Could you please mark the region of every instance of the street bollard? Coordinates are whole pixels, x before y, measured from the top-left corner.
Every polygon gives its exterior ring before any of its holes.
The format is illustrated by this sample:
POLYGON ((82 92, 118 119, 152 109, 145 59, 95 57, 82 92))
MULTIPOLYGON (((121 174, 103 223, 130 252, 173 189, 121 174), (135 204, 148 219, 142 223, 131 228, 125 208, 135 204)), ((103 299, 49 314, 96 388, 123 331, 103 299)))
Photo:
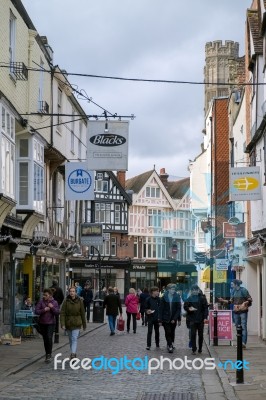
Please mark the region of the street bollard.
POLYGON ((216 346, 218 346, 218 311, 215 309, 213 312, 214 329, 213 341, 213 345, 216 346))
POLYGON ((236 329, 237 331, 237 359, 239 366, 236 370, 236 383, 239 384, 244 383, 244 377, 243 360, 243 356, 242 337, 242 325, 237 325, 236 329))

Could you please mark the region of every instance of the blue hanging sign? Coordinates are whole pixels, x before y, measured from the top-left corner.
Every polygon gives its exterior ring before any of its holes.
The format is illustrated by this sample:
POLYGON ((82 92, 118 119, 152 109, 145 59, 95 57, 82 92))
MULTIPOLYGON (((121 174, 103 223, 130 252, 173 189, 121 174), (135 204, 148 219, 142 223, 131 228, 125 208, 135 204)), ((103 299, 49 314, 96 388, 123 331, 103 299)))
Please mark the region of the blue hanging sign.
POLYGON ((66 164, 65 190, 65 200, 94 200, 94 171, 88 171, 86 163, 70 162, 66 164))

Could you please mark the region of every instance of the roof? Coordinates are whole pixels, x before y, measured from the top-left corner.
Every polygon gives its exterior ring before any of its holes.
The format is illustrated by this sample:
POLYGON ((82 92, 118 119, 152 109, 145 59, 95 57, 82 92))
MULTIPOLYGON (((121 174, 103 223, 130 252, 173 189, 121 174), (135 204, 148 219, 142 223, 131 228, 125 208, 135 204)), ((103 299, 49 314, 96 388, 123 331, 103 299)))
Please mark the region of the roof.
POLYGON ((171 182, 167 182, 167 187, 166 187, 169 194, 173 199, 182 199, 187 192, 190 188, 190 179, 189 177, 180 180, 171 182))
POLYGON ((151 170, 126 180, 125 189, 126 190, 133 190, 134 193, 138 193, 142 188, 145 184, 154 171, 155 170, 151 170))

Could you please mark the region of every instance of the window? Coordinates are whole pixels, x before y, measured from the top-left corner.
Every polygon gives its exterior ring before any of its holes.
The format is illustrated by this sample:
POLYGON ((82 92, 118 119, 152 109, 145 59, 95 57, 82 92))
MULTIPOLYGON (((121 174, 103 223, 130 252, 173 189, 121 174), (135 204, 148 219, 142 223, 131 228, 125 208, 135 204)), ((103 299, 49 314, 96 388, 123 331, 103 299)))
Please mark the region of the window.
POLYGON ((146 187, 146 197, 151 198, 160 198, 160 188, 152 187, 146 187))
POLYGON ((121 208, 120 204, 115 204, 115 224, 120 224, 121 220, 121 208))
POLYGON ((116 256, 116 246, 117 248, 116 243, 116 237, 111 237, 111 256, 116 256))
POLYGON ((1 182, 1 192, 10 197, 13 198, 15 197, 15 178, 14 180, 15 172, 15 140, 14 142, 15 134, 15 120, 13 116, 8 112, 4 106, 2 106, 1 118, 2 118, 1 128, 0 135, 1 157, 1 168, 0 172, 1 182))
POLYGON ((150 227, 154 227, 158 228, 162 227, 162 215, 161 210, 152 209, 148 209, 148 226, 150 227))
POLYGON ((58 97, 57 102, 57 115, 58 113, 57 120, 57 131, 60 135, 62 131, 62 115, 61 117, 62 109, 62 92, 60 88, 58 88, 58 92, 57 93, 58 97))
POLYGON ((71 152, 74 153, 75 147, 75 142, 74 125, 75 111, 76 110, 72 109, 72 113, 71 130, 71 152))
POLYGON ((28 162, 20 162, 19 165, 19 204, 22 205, 28 205, 29 203, 28 185, 29 177, 29 171, 28 162))
POLYGON ((43 111, 42 100, 43 102, 43 97, 44 79, 44 63, 42 59, 40 59, 40 64, 39 81, 38 99, 39 104, 38 105, 38 110, 42 112, 43 111))
POLYGON ((16 34, 16 18, 12 12, 13 11, 10 11, 9 26, 9 52, 10 72, 11 74, 14 78, 14 67, 13 63, 15 62, 15 54, 16 34))
POLYGON ((146 237, 148 238, 144 238, 143 247, 143 257, 146 258, 152 258, 152 259, 156 258, 161 259, 165 259, 166 257, 166 239, 161 237, 154 238, 150 237, 146 237))
POLYGON ((94 189, 98 192, 103 192, 107 193, 108 191, 108 181, 98 180, 95 181, 96 189, 94 189))
POLYGON ((112 222, 111 221, 111 204, 109 203, 95 203, 95 222, 108 223, 112 222))

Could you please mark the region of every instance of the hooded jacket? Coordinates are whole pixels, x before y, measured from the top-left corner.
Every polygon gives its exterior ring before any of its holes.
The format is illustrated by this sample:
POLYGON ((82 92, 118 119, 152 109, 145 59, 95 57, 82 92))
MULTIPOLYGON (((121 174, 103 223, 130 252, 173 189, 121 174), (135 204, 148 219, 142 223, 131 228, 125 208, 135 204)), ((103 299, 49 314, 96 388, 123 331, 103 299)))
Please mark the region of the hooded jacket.
POLYGON ((172 320, 177 321, 181 321, 181 298, 179 294, 178 293, 174 293, 173 295, 172 302, 169 301, 169 295, 167 290, 162 297, 160 302, 159 313, 159 321, 168 323, 172 321, 172 320))
POLYGON ((60 317, 60 321, 61 327, 65 327, 67 331, 68 330, 80 329, 82 326, 85 331, 86 327, 86 323, 85 312, 83 301, 77 294, 73 300, 69 294, 66 299, 64 301, 61 307, 60 317))

